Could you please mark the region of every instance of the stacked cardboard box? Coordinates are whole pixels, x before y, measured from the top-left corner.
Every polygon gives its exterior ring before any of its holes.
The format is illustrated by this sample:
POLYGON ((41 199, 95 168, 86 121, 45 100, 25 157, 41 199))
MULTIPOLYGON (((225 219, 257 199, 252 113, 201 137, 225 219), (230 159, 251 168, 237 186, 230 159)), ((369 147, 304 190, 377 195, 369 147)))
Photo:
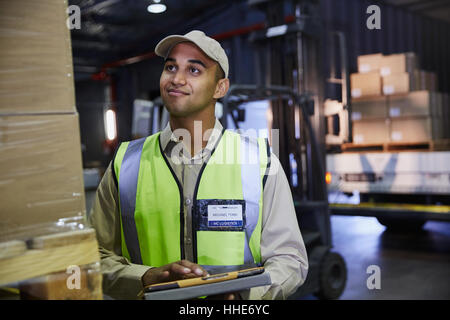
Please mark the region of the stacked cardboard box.
POLYGON ((85 215, 85 205, 78 116, 75 105, 70 36, 70 32, 66 26, 67 12, 67 2, 59 0, 22 0, 18 1, 0 1, 0 168, 0 203, 2 204, 0 230, 7 230, 56 221, 61 218, 85 215))
POLYGON ((417 57, 413 52, 388 55, 377 54, 358 56, 358 72, 351 75, 353 142, 361 144, 368 143, 403 142, 414 143, 449 137, 448 130, 448 104, 446 95, 436 92, 437 86, 436 74, 418 69, 417 57))
POLYGON ((391 141, 396 142, 422 142, 439 139, 443 138, 442 113, 442 94, 428 91, 416 91, 405 94, 392 96, 388 97, 389 116, 391 120, 390 137, 391 141))
POLYGON ((402 142, 413 143, 448 138, 448 96, 441 93, 426 91, 415 91, 407 93, 389 96, 360 99, 352 102, 352 112, 353 142, 360 144, 371 143, 402 142))
POLYGON ((387 97, 381 95, 380 97, 362 98, 352 103, 352 115, 351 115, 353 131, 353 142, 358 144, 377 143, 383 143, 389 141, 389 123, 388 116, 387 97))
POLYGON ((12 283, 19 284, 21 299, 102 299, 100 260, 94 229, 87 227, 84 219, 85 203, 78 114, 75 107, 70 34, 66 25, 67 13, 67 0, 28 0, 0 1, 0 202, 2 206, 0 210, 0 286, 12 283), (79 290, 70 290, 67 271, 74 266, 80 269, 83 283, 79 290))
POLYGON ((388 55, 376 54, 358 56, 358 73, 351 74, 351 93, 353 98, 368 97, 382 95, 388 95, 407 92, 419 89, 427 90, 426 85, 431 84, 428 80, 424 80, 422 85, 421 79, 422 73, 426 79, 427 74, 417 69, 417 57, 413 52, 388 55))

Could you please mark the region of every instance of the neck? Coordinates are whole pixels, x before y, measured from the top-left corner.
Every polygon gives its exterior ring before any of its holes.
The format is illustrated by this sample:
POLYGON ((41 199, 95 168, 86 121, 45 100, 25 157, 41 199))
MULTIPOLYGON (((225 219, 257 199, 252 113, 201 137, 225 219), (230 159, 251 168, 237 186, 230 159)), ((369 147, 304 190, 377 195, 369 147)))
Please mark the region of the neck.
MULTIPOLYGON (((193 156, 199 152, 202 149, 206 147, 209 137, 210 136, 205 136, 205 132, 210 129, 213 129, 215 125, 215 113, 214 115, 215 108, 206 108, 197 114, 191 116, 183 117, 170 116, 170 125, 173 132, 178 129, 183 129, 189 131, 190 143, 190 148, 191 156, 193 156)), ((184 142, 188 145, 188 141, 184 142)))

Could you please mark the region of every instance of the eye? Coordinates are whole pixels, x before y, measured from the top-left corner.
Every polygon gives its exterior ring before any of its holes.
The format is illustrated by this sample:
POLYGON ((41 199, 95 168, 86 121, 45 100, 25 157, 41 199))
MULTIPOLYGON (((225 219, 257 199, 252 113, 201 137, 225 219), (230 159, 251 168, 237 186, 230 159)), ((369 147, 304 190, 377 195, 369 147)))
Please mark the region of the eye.
POLYGON ((176 67, 175 66, 171 64, 167 64, 165 68, 167 71, 172 72, 176 70, 176 67))
POLYGON ((199 74, 200 72, 200 70, 199 69, 194 67, 190 67, 189 70, 192 74, 199 74))

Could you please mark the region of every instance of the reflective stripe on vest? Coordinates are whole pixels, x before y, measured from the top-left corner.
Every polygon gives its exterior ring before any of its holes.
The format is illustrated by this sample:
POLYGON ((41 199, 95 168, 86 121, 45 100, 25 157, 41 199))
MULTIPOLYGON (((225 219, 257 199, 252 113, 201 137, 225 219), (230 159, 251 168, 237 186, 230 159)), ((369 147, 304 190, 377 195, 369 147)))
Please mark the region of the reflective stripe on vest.
POLYGON ((241 166, 242 188, 243 195, 246 205, 246 215, 247 219, 245 232, 246 234, 246 238, 244 252, 244 264, 250 264, 254 262, 254 258, 251 252, 249 245, 250 239, 255 229, 259 216, 259 203, 261 195, 261 187, 260 183, 254 183, 260 180, 259 147, 257 141, 251 140, 245 136, 241 136, 241 166))
MULTIPOLYGON (((130 142, 127 147, 124 143, 118 148, 126 148, 126 151, 122 150, 123 160, 118 160, 114 167, 118 178, 121 219, 124 241, 122 246, 129 255, 130 262, 158 266, 177 260, 172 253, 172 258, 158 259, 159 263, 154 263, 152 259, 142 257, 147 256, 146 251, 140 253, 144 245, 138 241, 148 241, 148 236, 143 236, 139 240, 139 228, 136 227, 135 214, 137 195, 136 190, 139 178, 139 170, 143 158, 148 156, 147 162, 158 161, 163 161, 164 155, 158 154, 143 156, 142 151, 143 146, 156 143, 159 148, 152 148, 154 153, 162 152, 159 147, 159 133, 152 136, 130 142), (164 260, 176 259, 170 262, 164 260)), ((225 135, 228 139, 240 142, 240 164, 233 164, 240 167, 240 180, 242 184, 242 196, 245 203, 246 218, 243 257, 243 264, 261 263, 259 236, 254 236, 255 228, 261 233, 262 191, 262 166, 266 165, 261 163, 260 152, 266 153, 266 145, 262 139, 249 138, 225 131, 221 141, 225 135), (253 235, 254 241, 250 244, 253 235), (263 150, 259 150, 262 145, 263 150)), ((199 247, 204 247, 207 255, 212 250, 208 240, 212 238, 205 237, 205 232, 202 232, 199 247)), ((221 189, 220 184, 213 183, 218 186, 217 192, 211 190, 213 199, 220 199, 221 189)), ((223 237, 228 231, 220 231, 221 237, 213 239, 228 239, 223 237)), ((179 190, 173 190, 173 182, 167 193, 179 192, 179 190)), ((158 246, 158 241, 165 241, 162 239, 154 241, 149 245, 158 246)), ((212 179, 205 179, 209 181, 208 186, 210 186, 212 179)), ((148 231, 152 226, 144 226, 148 231)), ((265 156, 261 161, 268 161, 265 156)), ((146 179, 153 179, 146 174, 146 179)), ((163 166, 170 166, 167 162, 163 166)), ((225 260, 226 264, 233 264, 225 260)), ((197 229, 192 231, 197 234, 197 229)), ((159 186, 159 182, 153 186, 159 186)), ((149 175, 158 174, 154 172, 149 175)), ((207 162, 206 167, 210 167, 207 162)), ((180 201, 184 200, 180 196, 180 201)), ((236 259, 231 259, 234 263, 236 259)), ((203 178, 199 175, 198 179, 203 178)), ((148 243, 145 247, 149 247, 148 243)), ((212 170, 217 170, 221 167, 212 170)), ((172 171, 175 180, 175 176, 172 171)))
POLYGON ((133 263, 139 264, 143 263, 139 246, 139 242, 134 215, 136 204, 136 192, 139 170, 142 148, 146 138, 141 138, 141 139, 130 141, 123 158, 120 170, 119 179, 119 192, 122 224, 124 231, 124 235, 127 246, 128 252, 133 263))

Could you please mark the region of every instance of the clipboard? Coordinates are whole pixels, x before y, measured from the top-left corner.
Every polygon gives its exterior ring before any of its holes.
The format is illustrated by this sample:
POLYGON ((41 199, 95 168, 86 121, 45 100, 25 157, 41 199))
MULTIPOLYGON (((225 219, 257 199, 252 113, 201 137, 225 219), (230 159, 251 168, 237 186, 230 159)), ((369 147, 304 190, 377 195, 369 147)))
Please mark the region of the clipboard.
POLYGON ((202 296, 215 295, 230 292, 234 292, 259 286, 270 285, 271 281, 269 273, 264 272, 264 267, 253 268, 216 274, 205 277, 194 278, 146 286, 143 291, 144 300, 179 300, 196 298, 202 296))

